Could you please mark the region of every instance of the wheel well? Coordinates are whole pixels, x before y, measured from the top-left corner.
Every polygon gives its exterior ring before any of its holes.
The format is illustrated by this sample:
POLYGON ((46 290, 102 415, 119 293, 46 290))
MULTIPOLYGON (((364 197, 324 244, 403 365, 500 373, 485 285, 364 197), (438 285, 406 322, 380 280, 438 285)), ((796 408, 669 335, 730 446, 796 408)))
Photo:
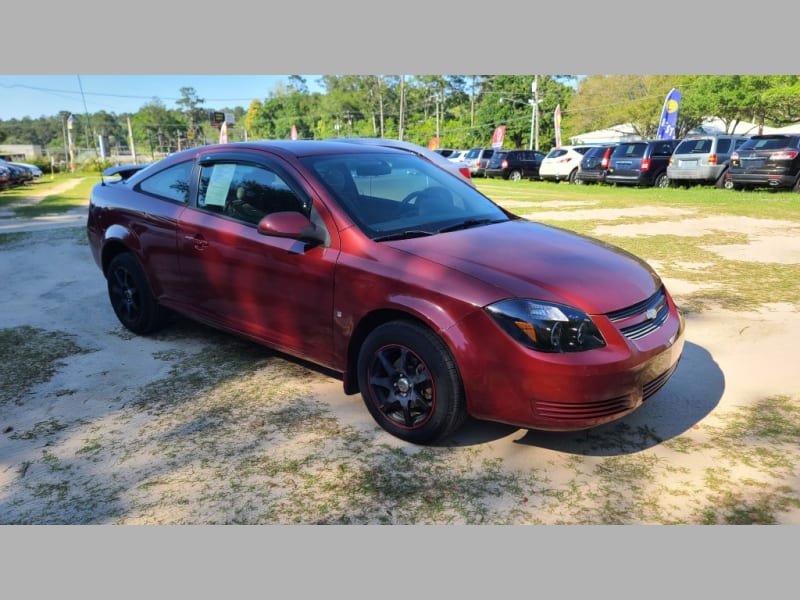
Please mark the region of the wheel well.
POLYGON ((102 270, 104 274, 107 274, 109 265, 114 258, 118 255, 129 251, 129 248, 122 243, 117 241, 112 241, 104 246, 102 256, 102 270))
POLYGON ((358 378, 356 371, 359 351, 368 334, 379 326, 391 321, 406 321, 418 324, 430 329, 429 325, 422 320, 408 313, 397 310, 386 309, 372 312, 368 314, 359 322, 350 338, 347 354, 347 361, 344 376, 344 389, 346 394, 354 394, 359 392, 358 378))

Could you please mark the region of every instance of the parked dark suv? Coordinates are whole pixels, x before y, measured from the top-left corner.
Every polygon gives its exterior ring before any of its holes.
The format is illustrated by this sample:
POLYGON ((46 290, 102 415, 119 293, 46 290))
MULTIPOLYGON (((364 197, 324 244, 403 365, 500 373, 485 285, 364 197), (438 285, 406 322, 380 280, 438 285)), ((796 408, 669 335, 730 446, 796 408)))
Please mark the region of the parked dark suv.
POLYGON ((531 179, 539 179, 539 166, 545 154, 541 152, 530 150, 514 149, 516 150, 496 150, 491 158, 485 171, 485 177, 499 177, 510 180, 519 180, 525 177, 531 179))
POLYGON ((605 178, 606 183, 642 186, 668 187, 669 183, 667 172, 670 157, 680 140, 666 140, 662 139, 625 142, 620 143, 611 154, 609 168, 605 178))
POLYGON ((800 135, 772 134, 753 136, 738 149, 731 157, 725 187, 737 189, 747 187, 760 187, 789 188, 800 192, 800 135))
POLYGON ((671 185, 675 186, 697 184, 713 184, 718 188, 723 188, 726 181, 725 175, 733 152, 749 139, 747 136, 728 134, 706 134, 688 136, 680 142, 671 156, 667 172, 671 185))
POLYGON ((610 161, 610 157, 617 144, 610 144, 608 145, 593 147, 586 151, 581 161, 579 170, 575 178, 575 184, 597 183, 604 182, 610 161))

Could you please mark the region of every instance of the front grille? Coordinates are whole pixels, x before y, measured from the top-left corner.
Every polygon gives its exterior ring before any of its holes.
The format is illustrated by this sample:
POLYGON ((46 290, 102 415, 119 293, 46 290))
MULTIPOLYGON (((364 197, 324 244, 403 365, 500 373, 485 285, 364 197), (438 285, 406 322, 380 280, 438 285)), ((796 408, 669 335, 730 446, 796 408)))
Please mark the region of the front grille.
POLYGON ((669 311, 666 302, 657 310, 656 318, 644 321, 632 326, 626 327, 620 329, 624 336, 632 340, 638 340, 655 331, 666 321, 669 311))
POLYGON ((606 314, 612 323, 618 323, 639 317, 640 319, 633 323, 620 328, 621 333, 630 340, 638 340, 657 330, 667 319, 669 312, 669 308, 663 288, 661 288, 652 296, 646 300, 629 307, 606 314), (648 311, 654 311, 653 316, 648 316, 648 311))

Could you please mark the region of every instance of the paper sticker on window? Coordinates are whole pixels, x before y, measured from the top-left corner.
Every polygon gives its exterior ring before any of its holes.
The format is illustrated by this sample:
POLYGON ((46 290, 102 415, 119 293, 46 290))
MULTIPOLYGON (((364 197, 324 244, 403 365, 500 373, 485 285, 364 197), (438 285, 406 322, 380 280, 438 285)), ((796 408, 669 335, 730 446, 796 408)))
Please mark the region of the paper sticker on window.
POLYGON ((236 165, 232 164, 215 164, 210 176, 208 186, 206 192, 204 206, 219 206, 224 208, 231 182, 234 176, 236 165))

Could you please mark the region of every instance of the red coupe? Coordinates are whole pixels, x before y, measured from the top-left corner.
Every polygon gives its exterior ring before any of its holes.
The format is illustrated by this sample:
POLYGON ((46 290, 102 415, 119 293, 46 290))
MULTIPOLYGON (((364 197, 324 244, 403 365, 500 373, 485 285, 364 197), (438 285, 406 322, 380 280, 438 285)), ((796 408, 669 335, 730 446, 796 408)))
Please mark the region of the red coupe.
POLYGON ((326 141, 274 141, 205 146, 180 152, 138 170, 120 170, 121 178, 96 184, 92 192, 87 226, 91 251, 107 282, 110 303, 124 327, 144 335, 165 324, 164 316, 173 311, 342 373, 345 393, 360 393, 374 419, 389 433, 413 443, 428 444, 451 435, 469 416, 526 428, 564 431, 589 428, 628 415, 665 384, 676 369, 684 344, 684 320, 657 274, 644 261, 610 244, 518 217, 428 160, 399 150, 326 141))

